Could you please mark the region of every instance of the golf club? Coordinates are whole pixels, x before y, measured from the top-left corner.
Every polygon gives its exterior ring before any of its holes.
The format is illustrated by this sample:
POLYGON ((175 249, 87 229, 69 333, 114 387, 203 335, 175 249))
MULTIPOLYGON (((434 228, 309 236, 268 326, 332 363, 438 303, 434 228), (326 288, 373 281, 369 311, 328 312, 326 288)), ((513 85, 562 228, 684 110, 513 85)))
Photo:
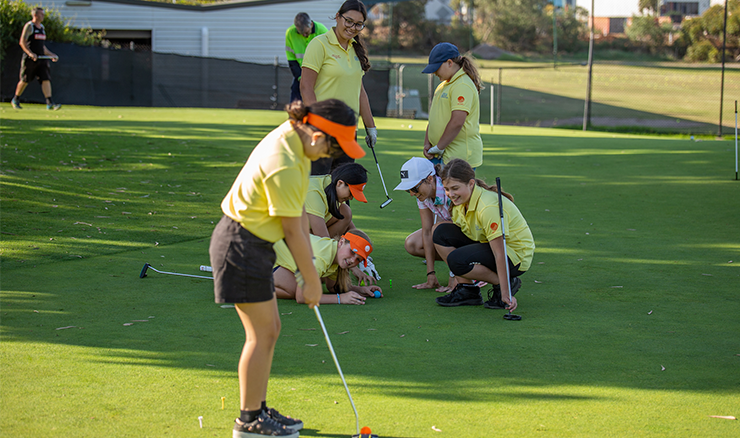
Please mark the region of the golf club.
POLYGON ((36 59, 41 60, 51 60, 55 58, 55 57, 50 56, 46 55, 40 55, 36 57, 38 58, 36 59))
POLYGON ((147 276, 147 271, 150 269, 155 272, 163 274, 188 277, 205 279, 210 280, 214 279, 211 277, 202 276, 186 274, 176 273, 170 272, 160 271, 156 269, 146 262, 142 269, 140 274, 140 278, 143 278, 147 276))
MULTIPOLYGON (((499 207, 501 222, 501 227, 504 251, 504 255, 506 268, 506 281, 508 286, 510 303, 512 302, 511 287, 509 267, 509 261, 506 248, 506 244, 504 220, 504 216, 502 200, 502 190, 499 176, 496 180, 498 192, 498 197, 499 207)), ((507 314, 504 315, 504 319, 508 320, 517 321, 521 320, 521 316, 517 315, 511 313, 510 309, 507 314)))
POLYGON ((389 195, 385 184, 384 181, 380 167, 374 149, 374 147, 370 146, 368 142, 368 146, 371 150, 378 169, 381 181, 387 198, 387 200, 383 202, 380 206, 381 209, 385 207, 390 204, 393 200, 389 195))
MULTIPOLYGON (((339 363, 334 350, 319 310, 318 306, 314 306, 314 311, 319 322, 336 367, 343 383, 351 405, 355 415, 357 434, 352 436, 354 438, 377 438, 377 435, 371 434, 361 433, 358 414, 339 363)), ((363 432, 365 432, 367 428, 363 428, 363 432)))

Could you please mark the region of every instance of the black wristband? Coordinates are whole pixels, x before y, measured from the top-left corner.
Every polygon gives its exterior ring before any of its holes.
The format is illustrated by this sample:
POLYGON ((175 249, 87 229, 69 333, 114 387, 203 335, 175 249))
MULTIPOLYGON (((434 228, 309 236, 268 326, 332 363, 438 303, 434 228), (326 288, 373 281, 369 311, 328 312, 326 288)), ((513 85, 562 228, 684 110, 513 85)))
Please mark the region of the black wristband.
POLYGON ((433 270, 429 272, 428 271, 427 276, 434 274, 436 274, 436 272, 437 271, 433 270))

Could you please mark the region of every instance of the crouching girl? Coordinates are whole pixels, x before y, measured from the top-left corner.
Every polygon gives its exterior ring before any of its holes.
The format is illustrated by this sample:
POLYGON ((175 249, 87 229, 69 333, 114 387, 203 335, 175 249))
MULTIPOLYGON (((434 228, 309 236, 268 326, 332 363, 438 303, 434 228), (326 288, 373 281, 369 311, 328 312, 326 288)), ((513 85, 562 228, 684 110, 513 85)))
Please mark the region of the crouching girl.
POLYGON ((519 277, 528 270, 532 262, 535 246, 532 234, 526 221, 508 193, 501 191, 505 224, 507 261, 504 255, 504 247, 501 229, 497 186, 489 186, 475 177, 472 167, 465 160, 453 159, 442 170, 440 174, 446 192, 452 203, 452 223, 440 223, 434 232, 433 239, 437 251, 457 278, 458 284, 452 292, 435 300, 440 306, 483 305, 479 287, 473 285, 474 279, 485 281, 493 285, 491 296, 485 304, 486 308, 515 310, 517 306, 515 295, 521 285, 519 277), (509 263, 510 282, 503 281, 506 274, 506 263, 509 263))

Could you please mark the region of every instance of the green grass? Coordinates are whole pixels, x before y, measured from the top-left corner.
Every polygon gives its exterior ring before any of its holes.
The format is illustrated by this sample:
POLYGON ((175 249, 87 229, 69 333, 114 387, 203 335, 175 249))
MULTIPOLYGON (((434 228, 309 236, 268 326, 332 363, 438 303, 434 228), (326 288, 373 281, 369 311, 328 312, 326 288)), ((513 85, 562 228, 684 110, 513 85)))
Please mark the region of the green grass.
MULTIPOLYGON (((734 145, 729 141, 704 141, 537 128, 497 127, 491 135, 484 128, 485 159, 478 175, 491 182, 499 175, 530 224, 537 244, 534 263, 518 295, 521 323, 503 321, 502 312, 475 308, 443 308, 434 304, 435 292, 411 290, 410 285, 423 281, 426 267, 403 251, 402 239, 420 226, 415 202, 402 192, 393 192, 394 202, 383 211, 377 207, 385 199, 372 155, 359 161, 371 171, 367 205, 353 202, 355 223, 373 238, 385 297, 360 307, 322 305, 322 312, 362 421, 382 437, 595 436, 737 437, 739 422, 709 417, 740 414, 740 326, 737 287, 740 282, 740 182, 734 181, 734 145)), ((256 141, 285 118, 282 112, 223 110, 66 107, 52 114, 33 104, 19 112, 1 106, 2 253, 0 374, 3 435, 18 437, 180 436, 228 436, 239 406, 236 367, 244 332, 233 310, 214 305, 211 281, 150 273, 144 280, 137 277, 145 261, 161 270, 199 274, 198 265, 208 264, 208 241, 224 195, 256 141)), ((346 437, 354 433, 354 417, 315 318, 305 306, 281 300, 282 328, 268 394, 270 404, 307 422, 302 437, 346 437)), ((396 185, 399 165, 420 150, 425 123, 379 118, 378 157, 389 189, 396 185)))

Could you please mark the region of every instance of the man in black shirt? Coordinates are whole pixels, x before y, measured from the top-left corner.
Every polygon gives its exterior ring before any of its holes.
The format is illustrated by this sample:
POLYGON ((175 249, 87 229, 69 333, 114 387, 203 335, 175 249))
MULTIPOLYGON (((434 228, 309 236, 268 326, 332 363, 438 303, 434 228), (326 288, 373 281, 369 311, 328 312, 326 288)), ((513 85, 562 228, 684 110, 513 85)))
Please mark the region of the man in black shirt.
POLYGON ((52 95, 50 67, 49 61, 58 61, 58 56, 45 47, 46 34, 42 22, 45 15, 43 8, 35 7, 32 11, 32 20, 25 24, 19 44, 24 52, 21 60, 20 79, 17 85, 15 95, 11 102, 14 109, 21 109, 19 98, 31 80, 37 78, 41 84, 42 91, 46 99, 47 109, 52 110, 58 110, 62 106, 53 102, 52 95), (39 57, 46 57, 40 60, 39 57))

